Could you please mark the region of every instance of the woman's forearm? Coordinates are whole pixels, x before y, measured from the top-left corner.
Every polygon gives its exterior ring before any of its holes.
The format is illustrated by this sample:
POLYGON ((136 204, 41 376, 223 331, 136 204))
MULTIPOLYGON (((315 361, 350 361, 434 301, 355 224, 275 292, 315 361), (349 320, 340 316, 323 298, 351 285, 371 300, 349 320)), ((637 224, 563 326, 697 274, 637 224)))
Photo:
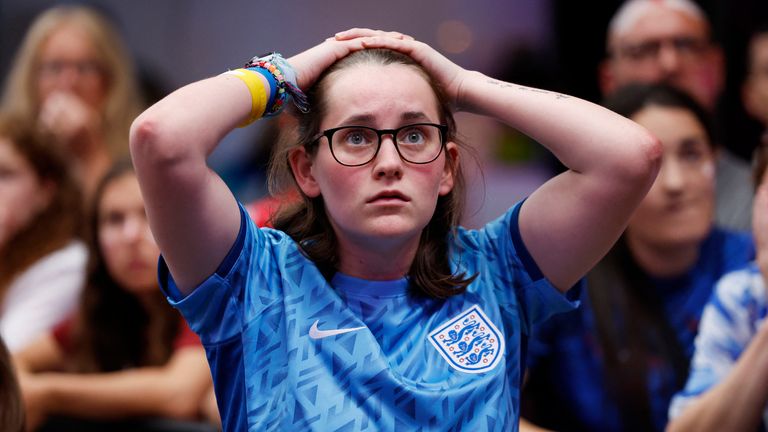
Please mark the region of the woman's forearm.
POLYGON ((701 396, 683 411, 679 416, 669 423, 667 431, 702 431, 741 430, 745 431, 756 430, 762 418, 762 413, 768 401, 768 348, 768 327, 763 325, 726 378, 701 396))
POLYGON ((661 150, 655 138, 634 122, 588 101, 558 93, 505 82, 491 78, 477 72, 469 72, 462 85, 461 98, 465 110, 495 118, 530 136, 546 147, 565 165, 572 170, 580 173, 603 172, 614 181, 629 177, 647 176, 657 162, 661 150))
POLYGON ((86 418, 111 419, 139 416, 158 416, 182 419, 193 419, 198 417, 202 399, 210 385, 210 378, 203 353, 199 351, 197 360, 190 356, 182 367, 177 365, 173 371, 166 367, 149 367, 109 373, 93 374, 74 374, 52 373, 36 374, 34 378, 42 389, 45 411, 49 414, 54 414, 86 418))

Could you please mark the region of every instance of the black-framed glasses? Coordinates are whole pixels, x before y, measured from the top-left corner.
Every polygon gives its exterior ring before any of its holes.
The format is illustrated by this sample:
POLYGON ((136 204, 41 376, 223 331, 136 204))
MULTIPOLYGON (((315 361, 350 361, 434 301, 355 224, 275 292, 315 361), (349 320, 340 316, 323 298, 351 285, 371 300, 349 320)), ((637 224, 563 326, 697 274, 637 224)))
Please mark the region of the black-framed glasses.
POLYGON ((705 39, 689 36, 678 36, 669 38, 653 39, 637 43, 620 46, 613 54, 617 55, 634 62, 645 62, 657 60, 663 46, 667 45, 673 49, 682 60, 692 60, 699 57, 707 48, 709 45, 705 39))
POLYGON ((351 167, 365 165, 374 159, 378 153, 384 135, 392 135, 395 147, 401 159, 407 162, 415 164, 427 164, 437 159, 442 151, 448 130, 447 126, 433 123, 416 123, 407 125, 394 129, 379 129, 363 126, 345 126, 329 129, 324 131, 311 142, 314 144, 323 137, 327 138, 333 158, 340 164, 351 167))

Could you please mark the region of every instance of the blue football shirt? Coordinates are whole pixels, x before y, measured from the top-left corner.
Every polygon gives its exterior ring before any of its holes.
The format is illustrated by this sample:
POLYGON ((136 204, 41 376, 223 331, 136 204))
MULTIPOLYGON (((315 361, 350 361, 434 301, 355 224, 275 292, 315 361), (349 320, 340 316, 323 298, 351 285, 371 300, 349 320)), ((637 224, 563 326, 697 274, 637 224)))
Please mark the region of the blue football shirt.
POLYGON ((180 309, 205 346, 225 430, 344 431, 470 430, 475 431, 508 431, 517 429, 524 340, 531 326, 554 313, 573 309, 578 304, 556 290, 542 275, 521 242, 517 222, 520 203, 496 221, 477 231, 459 229, 451 239, 451 262, 456 271, 479 275, 465 293, 442 301, 417 294, 406 278, 390 281, 368 281, 337 273, 329 283, 286 233, 253 225, 243 209, 239 237, 218 271, 183 299, 161 259, 160 280, 170 302, 180 309))

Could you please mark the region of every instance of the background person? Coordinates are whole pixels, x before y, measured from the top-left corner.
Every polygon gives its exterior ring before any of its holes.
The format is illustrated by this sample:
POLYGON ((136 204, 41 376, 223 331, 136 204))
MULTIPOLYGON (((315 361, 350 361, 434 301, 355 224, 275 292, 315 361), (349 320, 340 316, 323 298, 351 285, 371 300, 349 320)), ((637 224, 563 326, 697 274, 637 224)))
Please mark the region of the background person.
MULTIPOLYGON (((607 39, 607 58, 600 67, 599 81, 603 95, 609 95, 620 87, 633 83, 666 83, 688 92, 710 113, 714 113, 724 85, 724 57, 721 48, 713 42, 709 20, 703 10, 691 0, 628 0, 617 10, 609 24, 607 39)), ((747 231, 752 228, 750 222, 752 211, 751 175, 748 163, 731 154, 728 149, 729 136, 723 136, 716 130, 715 139, 724 145, 719 148, 716 168, 717 180, 716 222, 724 228, 747 231)))
POLYGON ((556 430, 641 431, 664 430, 670 400, 686 380, 699 320, 716 282, 721 276, 749 261, 755 255, 752 240, 747 234, 730 232, 716 227, 713 223, 716 149, 712 141, 707 112, 687 94, 667 85, 634 85, 617 90, 606 101, 605 106, 645 127, 662 141, 664 151, 659 176, 631 217, 625 232, 613 248, 587 275, 587 290, 581 293, 582 307, 535 327, 530 342, 528 359, 529 375, 523 395, 524 415, 535 424, 556 430))
POLYGON ((93 9, 76 5, 55 6, 41 13, 30 27, 17 53, 5 83, 0 107, 17 117, 37 125, 52 135, 56 144, 62 147, 70 158, 73 171, 82 184, 86 198, 92 195, 95 185, 116 157, 127 154, 127 140, 130 124, 141 109, 141 103, 135 79, 132 61, 111 23, 93 9))
POLYGON ((517 428, 522 342, 531 324, 573 306, 563 295, 612 244, 655 176, 661 148, 652 136, 635 124, 593 104, 563 95, 502 82, 457 66, 426 45, 399 34, 354 28, 291 58, 298 87, 308 91, 309 113, 300 116, 299 140, 283 148, 271 173, 299 190, 302 201, 275 217, 275 229, 255 228, 219 177, 207 168, 206 159, 231 129, 274 109, 274 83, 292 75, 292 69, 275 56, 253 60, 254 71, 239 70, 184 86, 140 115, 132 127, 131 150, 147 204, 149 220, 163 252, 160 281, 174 304, 182 310, 207 347, 225 430, 272 428, 327 429, 377 427, 388 429, 416 427, 506 430, 517 428), (480 231, 468 231, 455 226, 461 215, 462 182, 451 106, 496 118, 535 137, 571 168, 480 231), (458 339, 460 329, 478 339, 476 353, 458 339), (438 334, 456 343, 459 350, 454 356, 438 334), (249 391, 263 382, 270 391, 249 391))
POLYGON ((80 190, 70 173, 65 159, 59 149, 50 146, 46 136, 37 132, 34 126, 6 115, 0 115, 0 333, 11 352, 17 351, 50 329, 74 310, 84 281, 87 251, 80 238, 82 207, 80 190))
MULTIPOLYGON (((125 160, 108 173, 97 188, 90 223, 92 243, 88 277, 78 313, 32 343, 14 356, 30 428, 34 428, 51 419, 45 430, 71 430, 95 426, 88 421, 118 421, 156 417, 190 421, 199 419, 206 396, 210 397, 211 379, 200 340, 191 332, 177 312, 168 306, 157 286, 156 265, 159 252, 149 229, 138 184, 129 162, 125 160)), ((123 427, 120 423, 96 423, 102 430, 123 427)), ((143 430, 152 424, 131 423, 130 430, 143 430)))

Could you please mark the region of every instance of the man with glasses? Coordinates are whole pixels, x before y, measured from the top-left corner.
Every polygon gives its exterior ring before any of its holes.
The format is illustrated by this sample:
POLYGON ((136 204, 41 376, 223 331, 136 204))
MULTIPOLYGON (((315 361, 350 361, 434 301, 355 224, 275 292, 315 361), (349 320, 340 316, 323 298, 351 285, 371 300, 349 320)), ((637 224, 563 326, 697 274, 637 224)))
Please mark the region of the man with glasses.
MULTIPOLYGON (((700 7, 690 0, 629 0, 620 7, 609 24, 607 39, 607 58, 600 67, 599 82, 603 94, 610 94, 618 88, 631 83, 665 82, 686 91, 712 113, 724 86, 724 58, 720 47, 713 43, 708 19, 700 7)), ((752 198, 749 165, 728 152, 726 148, 721 148, 717 169, 717 198, 716 221, 721 227, 739 230, 749 230, 751 226, 751 208, 752 198)))
MULTIPOLYGON (((702 237, 682 237, 680 227, 691 227, 696 220, 712 224, 712 172, 717 171, 717 223, 739 219, 738 227, 748 229, 751 201, 750 173, 746 165, 733 170, 733 158, 721 151, 716 165, 708 162, 684 175, 674 169, 680 161, 701 161, 701 153, 693 151, 696 133, 686 132, 686 124, 662 109, 651 124, 666 125, 656 133, 675 132, 659 138, 672 149, 678 135, 680 146, 665 154, 660 176, 646 200, 658 209, 656 224, 648 224, 647 233, 655 233, 655 237, 637 237, 639 226, 630 222, 628 232, 634 232, 634 246, 613 250, 588 276, 589 291, 582 293, 582 307, 535 327, 530 340, 528 360, 530 382, 525 386, 523 414, 535 423, 562 431, 573 430, 630 431, 664 430, 667 404, 673 393, 683 386, 701 312, 723 270, 750 260, 746 236, 717 229, 702 237), (642 316, 649 325, 643 327, 644 339, 621 326, 627 321, 635 325, 642 316), (629 361, 636 362, 628 378, 614 372, 626 367, 629 361), (664 223, 685 220, 674 229, 664 231, 664 223), (617 275, 624 273, 633 285, 630 291, 617 275), (740 239, 732 243, 714 239, 716 231, 721 238, 740 239), (615 342, 622 339, 637 342, 634 346, 615 342), (706 196, 707 206, 692 205, 706 196), (658 265, 677 262, 676 269, 658 265), (615 333, 605 331, 606 327, 616 329, 615 333), (615 261, 618 252, 624 260, 615 261), (636 389, 646 389, 646 396, 636 389)), ((606 61, 602 64, 600 83, 605 94, 620 98, 613 100, 615 108, 633 113, 630 83, 663 83, 689 94, 701 107, 713 112, 722 86, 722 51, 712 43, 706 17, 698 6, 687 0, 629 0, 621 6, 609 25, 606 61)), ((658 109, 664 100, 678 99, 669 90, 648 105, 658 109)), ((701 108, 678 102, 677 110, 698 112, 701 108)), ((522 422, 522 431, 541 430, 522 422)), ((638 213, 632 218, 643 219, 649 213, 638 213)))

